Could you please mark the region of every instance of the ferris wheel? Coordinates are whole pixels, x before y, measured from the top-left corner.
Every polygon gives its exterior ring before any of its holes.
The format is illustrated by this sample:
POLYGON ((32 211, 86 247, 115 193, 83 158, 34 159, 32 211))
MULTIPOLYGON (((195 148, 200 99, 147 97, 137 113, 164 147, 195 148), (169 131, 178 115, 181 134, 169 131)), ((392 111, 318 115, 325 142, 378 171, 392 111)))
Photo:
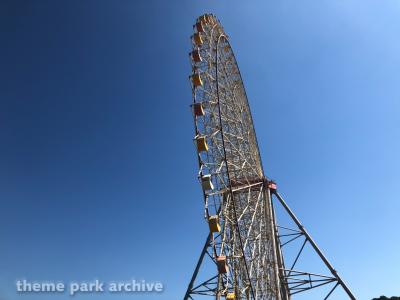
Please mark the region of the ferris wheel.
MULTIPOLYGON (((211 296, 217 299, 252 299, 289 300, 294 293, 294 286, 302 276, 307 276, 306 284, 320 282, 334 283, 348 289, 338 275, 328 277, 310 273, 297 273, 295 269, 286 270, 282 247, 282 241, 276 221, 272 198, 275 193, 285 206, 286 204, 276 191, 276 184, 265 177, 249 105, 239 69, 227 36, 217 18, 211 14, 204 14, 197 19, 191 39, 192 47, 190 58, 192 73, 190 77, 193 98, 192 109, 195 127, 194 140, 199 165, 198 178, 202 188, 204 203, 204 217, 209 229, 209 233, 188 288, 184 299, 211 296), (213 262, 212 267, 207 270, 207 277, 200 278, 199 272, 207 258, 213 262)), ((306 241, 316 246, 312 239, 299 225, 298 234, 305 237, 306 241)))

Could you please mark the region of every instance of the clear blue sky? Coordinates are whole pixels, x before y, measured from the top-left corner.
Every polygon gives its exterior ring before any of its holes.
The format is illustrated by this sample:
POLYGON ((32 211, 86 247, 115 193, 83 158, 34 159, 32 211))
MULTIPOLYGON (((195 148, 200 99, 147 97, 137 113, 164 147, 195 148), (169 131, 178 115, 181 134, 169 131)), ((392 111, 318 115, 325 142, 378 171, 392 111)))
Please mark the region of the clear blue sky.
POLYGON ((67 296, 17 296, 13 282, 21 277, 31 280, 126 280, 132 278, 162 281, 167 289, 160 295, 103 295, 98 299, 181 299, 207 232, 207 227, 202 218, 202 194, 196 178, 196 157, 192 142, 193 126, 189 108, 191 93, 187 77, 190 71, 188 56, 193 21, 203 12, 213 12, 219 17, 229 35, 242 73, 252 109, 266 174, 278 181, 281 192, 360 299, 367 300, 380 295, 400 295, 399 183, 400 179, 400 5, 398 1, 355 0, 251 1, 125 1, 88 0, 84 1, 2 1, 0 7, 0 300, 68 299, 67 296))

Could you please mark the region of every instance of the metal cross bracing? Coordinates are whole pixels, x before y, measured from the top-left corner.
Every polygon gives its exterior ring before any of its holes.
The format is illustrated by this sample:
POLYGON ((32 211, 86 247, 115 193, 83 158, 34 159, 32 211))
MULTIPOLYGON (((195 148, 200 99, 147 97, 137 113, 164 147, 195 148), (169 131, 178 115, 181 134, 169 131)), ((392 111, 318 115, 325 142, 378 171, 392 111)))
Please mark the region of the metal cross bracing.
POLYGON ((254 299, 287 300, 298 291, 308 289, 308 283, 315 286, 329 280, 324 277, 285 269, 280 232, 275 220, 270 183, 265 179, 249 105, 238 66, 227 36, 220 23, 214 15, 208 14, 198 18, 194 26, 195 30, 191 40, 193 48, 190 57, 192 72, 190 79, 192 88, 195 135, 194 141, 197 148, 199 168, 198 177, 203 189, 204 205, 204 216, 210 230, 184 299, 211 296, 217 299, 254 299), (211 273, 202 281, 199 275, 207 260, 212 264, 211 273))
POLYGON ((319 294, 319 299, 330 299, 334 291, 340 286, 343 294, 340 299, 344 298, 354 300, 356 299, 352 292, 339 275, 317 245, 308 232, 298 219, 282 197, 277 191, 277 187, 275 183, 271 181, 267 181, 269 186, 270 198, 278 203, 287 215, 294 225, 293 227, 286 227, 277 225, 274 206, 274 201, 271 202, 275 227, 276 241, 279 252, 279 257, 281 261, 280 268, 280 277, 282 281, 281 289, 284 289, 290 299, 294 295, 321 287, 328 287, 319 294), (330 274, 318 274, 297 269, 297 266, 308 244, 312 252, 321 262, 330 274), (296 240, 301 240, 300 244, 292 248, 292 255, 284 255, 285 248, 293 245, 296 240))

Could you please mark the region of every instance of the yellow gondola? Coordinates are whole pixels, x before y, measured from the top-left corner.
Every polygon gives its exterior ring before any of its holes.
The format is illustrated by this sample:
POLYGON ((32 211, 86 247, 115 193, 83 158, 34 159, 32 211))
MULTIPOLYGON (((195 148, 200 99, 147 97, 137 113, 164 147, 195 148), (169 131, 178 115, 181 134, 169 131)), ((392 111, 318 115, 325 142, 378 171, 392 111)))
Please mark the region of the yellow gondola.
POLYGON ((235 293, 227 293, 226 298, 228 300, 232 300, 237 299, 235 297, 235 293))
POLYGON ((197 19, 201 22, 207 23, 209 20, 208 19, 208 15, 206 14, 201 16, 197 19))
POLYGON ((194 33, 193 38, 194 41, 197 46, 199 46, 203 44, 203 40, 200 34, 201 33, 194 33))
POLYGON ((201 62, 202 60, 199 49, 196 49, 191 52, 191 56, 194 62, 201 62))
POLYGON ((192 82, 195 87, 202 86, 203 84, 201 77, 199 73, 195 73, 191 75, 192 82))
POLYGON ((195 103, 193 106, 193 111, 195 116, 204 116, 205 114, 204 108, 202 103, 195 103))
POLYGON ((199 153, 204 151, 208 151, 209 147, 205 136, 197 136, 195 137, 197 148, 197 150, 199 153))
POLYGON ((214 216, 210 216, 208 220, 210 232, 213 233, 215 233, 220 232, 221 228, 219 222, 219 220, 218 215, 212 215, 214 216))
POLYGON ((201 22, 197 22, 195 26, 196 26, 197 32, 203 32, 205 31, 203 26, 203 22, 199 21, 201 22))

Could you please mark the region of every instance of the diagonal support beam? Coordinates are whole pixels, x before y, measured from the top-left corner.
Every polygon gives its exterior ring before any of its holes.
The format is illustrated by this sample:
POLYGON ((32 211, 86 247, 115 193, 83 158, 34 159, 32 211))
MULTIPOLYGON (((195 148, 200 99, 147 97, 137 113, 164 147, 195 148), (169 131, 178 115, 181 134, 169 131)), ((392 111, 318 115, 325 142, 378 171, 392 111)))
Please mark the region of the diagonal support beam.
POLYGON ((187 289, 186 294, 185 292, 184 300, 193 299, 190 296, 195 281, 201 266, 205 255, 207 252, 207 250, 210 245, 212 237, 212 234, 210 233, 207 238, 204 246, 202 251, 195 269, 190 282, 187 289))

